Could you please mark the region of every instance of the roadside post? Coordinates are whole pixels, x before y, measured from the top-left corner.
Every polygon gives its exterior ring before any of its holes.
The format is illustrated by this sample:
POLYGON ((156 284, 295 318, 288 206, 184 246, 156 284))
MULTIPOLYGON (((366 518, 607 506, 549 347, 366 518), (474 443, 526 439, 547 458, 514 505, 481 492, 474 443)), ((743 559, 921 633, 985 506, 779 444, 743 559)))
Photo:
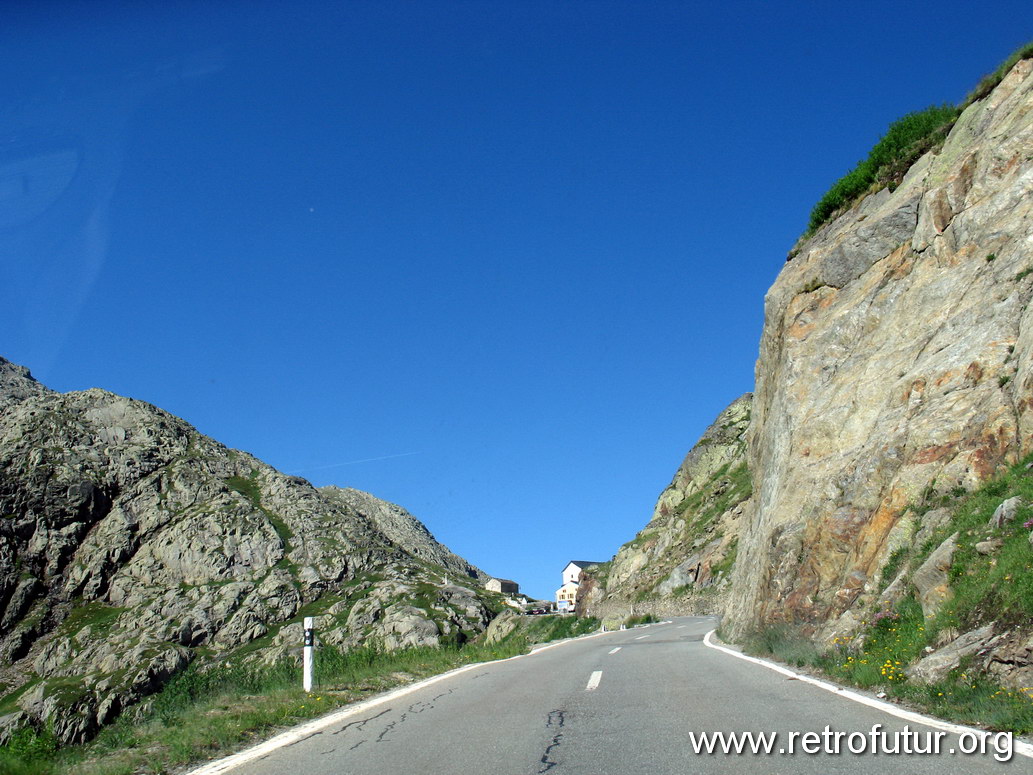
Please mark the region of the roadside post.
POLYGON ((309 692, 312 690, 313 678, 313 657, 314 635, 314 617, 304 617, 304 624, 303 679, 303 687, 305 692, 309 692))

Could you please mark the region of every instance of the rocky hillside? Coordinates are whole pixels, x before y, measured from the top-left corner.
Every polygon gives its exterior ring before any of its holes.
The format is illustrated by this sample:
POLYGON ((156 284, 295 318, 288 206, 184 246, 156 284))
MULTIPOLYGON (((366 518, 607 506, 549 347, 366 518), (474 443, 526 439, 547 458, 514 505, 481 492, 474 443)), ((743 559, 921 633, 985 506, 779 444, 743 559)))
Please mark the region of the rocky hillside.
POLYGON ((823 638, 858 629, 860 613, 876 603, 884 565, 895 548, 911 541, 917 525, 909 510, 924 499, 968 491, 1033 449, 1033 313, 1029 308, 1033 283, 1033 59, 1020 60, 992 93, 966 107, 942 145, 921 157, 899 184, 872 193, 825 225, 800 247, 767 294, 749 443, 749 464, 755 483, 740 540, 725 628, 734 637, 779 619, 799 623, 823 638))
POLYGON ((356 489, 327 486, 319 489, 320 493, 369 519, 384 536, 413 556, 440 567, 460 578, 470 578, 485 583, 490 577, 437 541, 427 528, 404 508, 380 499, 368 493, 356 489))
POLYGON ((578 601, 579 612, 590 616, 623 618, 631 612, 671 615, 717 611, 729 585, 729 573, 736 554, 744 502, 751 493, 750 475, 746 460, 746 435, 750 423, 752 396, 746 393, 725 409, 705 432, 685 458, 668 487, 660 495, 649 523, 633 540, 622 546, 611 561, 586 571, 578 601))
POLYGON ((482 631, 492 618, 491 597, 477 585, 483 574, 443 547, 406 511, 356 491, 319 491, 303 479, 282 474, 246 453, 228 449, 155 406, 95 389, 60 395, 41 386, 25 370, 0 358, 0 729, 5 733, 27 721, 52 724, 61 742, 80 741, 191 663, 214 664, 228 657, 269 661, 298 655, 302 616, 317 616, 321 642, 345 647, 372 642, 388 648, 462 641, 482 631))

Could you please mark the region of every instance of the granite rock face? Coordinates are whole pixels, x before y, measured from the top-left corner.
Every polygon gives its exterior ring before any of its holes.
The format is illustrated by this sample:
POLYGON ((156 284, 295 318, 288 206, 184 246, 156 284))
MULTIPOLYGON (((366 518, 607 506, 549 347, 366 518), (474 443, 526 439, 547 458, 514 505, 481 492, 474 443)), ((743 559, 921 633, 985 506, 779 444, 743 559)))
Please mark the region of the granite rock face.
POLYGON ((790 621, 819 634, 836 630, 836 621, 876 600, 880 571, 891 551, 910 536, 906 511, 924 494, 971 488, 1033 449, 1033 310, 1033 60, 1020 61, 990 95, 966 108, 941 148, 923 156, 894 190, 884 189, 864 199, 804 242, 768 292, 749 436, 749 464, 755 485, 741 533, 725 627, 733 638, 771 621, 790 621))
POLYGON ((0 719, 0 736, 20 724, 53 722, 56 735, 64 742, 81 741, 195 660, 214 665, 247 644, 251 660, 297 659, 302 615, 316 615, 322 642, 347 647, 373 642, 388 649, 466 640, 484 630, 492 617, 479 582, 485 575, 437 543, 422 524, 400 508, 355 491, 319 491, 303 479, 282 474, 248 454, 228 449, 155 406, 95 389, 64 394, 47 390, 22 369, 0 358, 0 682, 9 712, 0 719))
POLYGON ((728 585, 730 568, 735 556, 744 501, 750 496, 750 477, 746 462, 746 435, 750 421, 752 398, 748 393, 727 406, 689 452, 667 488, 660 495, 649 523, 634 539, 621 547, 611 562, 586 569, 578 602, 579 614, 620 618, 632 612, 670 615, 713 612, 719 609, 728 585))

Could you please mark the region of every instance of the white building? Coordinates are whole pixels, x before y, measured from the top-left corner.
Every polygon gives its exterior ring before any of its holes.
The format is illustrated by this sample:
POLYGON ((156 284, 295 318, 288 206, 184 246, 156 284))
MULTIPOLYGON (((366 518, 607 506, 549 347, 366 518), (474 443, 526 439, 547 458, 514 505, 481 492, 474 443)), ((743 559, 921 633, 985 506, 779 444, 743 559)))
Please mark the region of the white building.
POLYGON ((573 610, 575 605, 583 569, 601 563, 588 561, 570 561, 562 572, 562 585, 556 592, 557 607, 559 611, 573 610))
POLYGON ((487 590, 504 594, 515 594, 519 593, 519 584, 513 581, 505 579, 491 578, 486 582, 485 587, 487 590))

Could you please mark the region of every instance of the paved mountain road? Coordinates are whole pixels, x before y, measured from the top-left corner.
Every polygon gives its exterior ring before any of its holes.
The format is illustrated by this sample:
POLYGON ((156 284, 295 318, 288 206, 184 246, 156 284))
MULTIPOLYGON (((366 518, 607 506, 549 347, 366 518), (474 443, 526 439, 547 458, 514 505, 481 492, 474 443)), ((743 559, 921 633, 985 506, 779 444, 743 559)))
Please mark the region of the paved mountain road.
MULTIPOLYGON (((715 621, 707 617, 687 617, 668 623, 585 638, 518 659, 478 666, 353 716, 259 759, 230 770, 240 775, 398 775, 419 774, 579 775, 753 773, 766 775, 900 772, 912 775, 959 773, 1033 773, 1033 760, 1015 754, 1009 762, 997 762, 992 755, 951 755, 945 751, 957 742, 956 735, 946 735, 940 755, 849 754, 815 754, 797 753, 780 755, 777 750, 788 745, 791 733, 821 732, 828 723, 834 731, 868 733, 879 723, 889 732, 902 730, 907 721, 706 647, 702 640, 715 621), (695 754, 689 732, 779 732, 778 742, 772 754, 695 754)), ((911 730, 934 731, 911 723, 911 730)))

